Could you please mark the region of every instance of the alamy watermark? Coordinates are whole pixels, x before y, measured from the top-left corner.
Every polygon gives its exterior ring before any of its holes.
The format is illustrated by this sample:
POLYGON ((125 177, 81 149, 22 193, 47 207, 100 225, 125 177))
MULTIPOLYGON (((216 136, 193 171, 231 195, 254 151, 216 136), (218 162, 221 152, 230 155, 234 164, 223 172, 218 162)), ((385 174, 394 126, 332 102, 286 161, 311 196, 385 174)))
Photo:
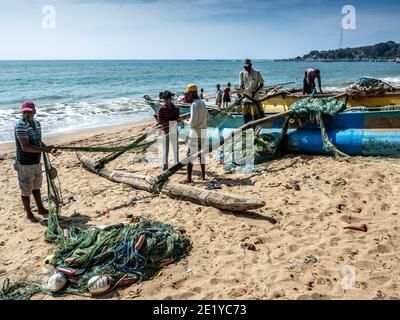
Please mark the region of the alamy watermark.
POLYGON ((341 284, 343 289, 345 290, 349 290, 350 289, 355 288, 356 280, 356 269, 354 266, 350 265, 345 265, 342 270, 342 274, 343 276, 341 284))
POLYGON ((43 30, 55 30, 56 28, 56 10, 54 6, 52 5, 45 5, 44 7, 43 5, 41 12, 43 16, 42 15, 41 25, 43 30))

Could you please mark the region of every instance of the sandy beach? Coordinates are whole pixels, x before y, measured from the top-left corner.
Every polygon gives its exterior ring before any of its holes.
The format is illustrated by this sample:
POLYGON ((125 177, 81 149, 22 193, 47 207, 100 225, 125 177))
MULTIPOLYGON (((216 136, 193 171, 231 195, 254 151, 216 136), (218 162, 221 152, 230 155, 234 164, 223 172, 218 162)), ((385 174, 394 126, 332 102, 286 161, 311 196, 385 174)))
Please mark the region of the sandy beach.
MULTIPOLYGON (((266 201, 266 207, 246 213, 232 213, 169 198, 163 195, 155 197, 148 193, 120 184, 116 184, 84 170, 73 153, 65 152, 52 160, 59 173, 64 201, 69 203, 62 208, 62 222, 84 227, 134 221, 140 216, 183 227, 194 242, 190 256, 164 268, 156 278, 106 295, 101 298, 122 299, 398 299, 400 274, 399 259, 400 241, 398 233, 400 228, 398 194, 400 190, 400 159, 368 158, 355 157, 347 161, 338 161, 326 156, 289 155, 264 165, 260 174, 224 174, 221 164, 208 166, 208 177, 217 180, 222 186, 222 191, 262 198, 266 201), (344 230, 343 225, 349 222, 366 223, 368 232, 344 230), (354 287, 343 289, 343 283, 348 275, 344 272, 350 268, 356 271, 354 287), (110 215, 101 214, 108 207, 110 215)), ((0 211, 0 281, 6 278, 17 279, 26 271, 38 274, 43 266, 43 259, 52 252, 52 245, 44 241, 45 226, 30 223, 26 218, 20 200, 16 173, 11 166, 11 160, 14 156, 13 145, 1 145, 0 175, 1 194, 0 211)), ((144 123, 55 137, 44 141, 56 144, 96 145, 118 139, 128 139, 148 129, 151 123, 144 123)), ((133 163, 134 154, 129 153, 109 164, 115 169, 152 174, 162 171, 158 164, 133 163)), ((195 187, 204 188, 204 183, 199 180, 199 168, 195 166, 195 187)), ((174 182, 184 180, 186 171, 179 171, 173 178, 174 182)), ((33 299, 53 299, 47 296, 37 296, 33 299)), ((68 296, 63 299, 83 299, 76 296, 68 296)), ((42 193, 47 194, 43 184, 42 193)))

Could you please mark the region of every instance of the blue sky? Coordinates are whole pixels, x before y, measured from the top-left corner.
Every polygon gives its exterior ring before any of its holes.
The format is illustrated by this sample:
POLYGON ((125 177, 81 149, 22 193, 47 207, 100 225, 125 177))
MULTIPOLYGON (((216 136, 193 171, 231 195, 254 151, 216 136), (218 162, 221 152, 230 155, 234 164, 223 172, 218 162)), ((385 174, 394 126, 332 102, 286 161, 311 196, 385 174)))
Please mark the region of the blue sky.
POLYGON ((2 0, 0 14, 0 39, 1 43, 0 60, 17 59, 111 59, 241 59, 246 56, 255 59, 268 59, 292 57, 305 54, 314 49, 336 49, 339 45, 342 15, 341 10, 344 5, 352 5, 356 8, 357 26, 356 30, 344 30, 344 47, 351 47, 393 40, 400 43, 400 2, 396 0, 371 1, 367 0, 323 0, 133 0, 2 0), (41 23, 44 16, 41 11, 42 6, 52 4, 56 10, 56 30, 42 30, 41 23))

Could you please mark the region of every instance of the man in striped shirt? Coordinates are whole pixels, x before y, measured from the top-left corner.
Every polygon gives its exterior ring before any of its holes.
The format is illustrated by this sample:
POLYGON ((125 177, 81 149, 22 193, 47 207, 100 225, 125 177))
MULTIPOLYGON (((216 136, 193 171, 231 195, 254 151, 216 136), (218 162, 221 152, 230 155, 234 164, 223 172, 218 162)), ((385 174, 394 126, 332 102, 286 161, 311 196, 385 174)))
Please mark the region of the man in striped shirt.
POLYGON ((173 151, 174 165, 179 161, 178 156, 178 143, 177 126, 177 122, 181 122, 179 107, 176 107, 172 102, 172 98, 173 94, 169 91, 165 91, 163 94, 163 99, 165 100, 165 104, 161 106, 158 112, 157 117, 158 124, 161 125, 162 134, 163 156, 163 170, 168 169, 168 165, 169 145, 171 141, 173 151))
POLYGON ((45 209, 42 202, 40 190, 42 182, 42 173, 40 161, 42 152, 51 153, 53 146, 45 146, 42 141, 41 128, 40 123, 34 119, 36 113, 36 109, 34 103, 29 101, 24 101, 21 106, 22 118, 17 123, 14 130, 16 145, 16 165, 15 167, 18 172, 18 179, 21 192, 21 199, 29 220, 36 223, 40 221, 32 213, 30 205, 30 196, 33 194, 38 210, 39 214, 44 215, 49 211, 45 209))

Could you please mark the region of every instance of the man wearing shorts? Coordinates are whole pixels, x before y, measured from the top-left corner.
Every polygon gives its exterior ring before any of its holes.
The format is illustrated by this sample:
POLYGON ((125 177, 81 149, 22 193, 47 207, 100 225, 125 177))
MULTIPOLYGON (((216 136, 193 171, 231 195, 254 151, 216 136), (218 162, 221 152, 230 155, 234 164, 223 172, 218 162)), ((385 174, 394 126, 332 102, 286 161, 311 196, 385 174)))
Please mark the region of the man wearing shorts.
POLYGON ((262 118, 264 115, 261 105, 253 100, 257 100, 260 89, 263 88, 264 81, 260 71, 252 68, 252 61, 249 59, 245 59, 243 64, 244 70, 241 71, 239 76, 240 80, 240 87, 247 96, 253 99, 245 98, 242 102, 242 108, 244 123, 246 123, 262 118))
MULTIPOLYGON (((192 97, 193 101, 190 112, 191 114, 190 119, 188 123, 190 128, 189 138, 188 142, 187 151, 187 156, 192 155, 202 150, 205 145, 206 141, 206 134, 208 118, 208 113, 206 105, 199 97, 197 91, 197 86, 193 84, 189 84, 186 89, 186 93, 192 97)), ((190 161, 187 165, 187 176, 186 183, 191 183, 192 179, 193 161, 190 161)), ((201 169, 202 180, 205 180, 205 154, 199 156, 201 169)))
POLYGON ((44 152, 48 153, 52 151, 53 147, 44 145, 42 141, 41 128, 40 123, 34 119, 36 113, 36 109, 34 103, 29 101, 24 101, 21 106, 22 118, 17 123, 14 130, 16 145, 16 169, 18 173, 18 179, 21 192, 21 199, 29 220, 36 223, 40 221, 32 214, 30 203, 30 197, 32 193, 38 208, 39 214, 44 215, 48 213, 42 204, 40 189, 42 184, 41 153, 44 152))

